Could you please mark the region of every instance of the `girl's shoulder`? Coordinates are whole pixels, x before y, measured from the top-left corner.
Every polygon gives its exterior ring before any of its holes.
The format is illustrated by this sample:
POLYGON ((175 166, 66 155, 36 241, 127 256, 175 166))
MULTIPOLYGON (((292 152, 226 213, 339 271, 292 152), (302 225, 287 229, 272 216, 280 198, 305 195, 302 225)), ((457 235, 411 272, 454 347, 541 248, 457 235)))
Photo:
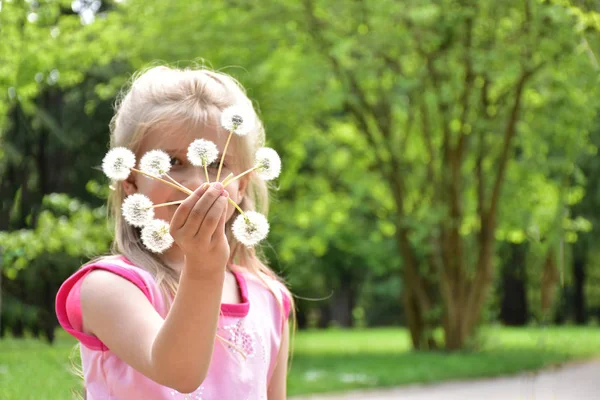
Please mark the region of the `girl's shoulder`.
POLYGON ((71 290, 76 285, 80 285, 84 278, 90 273, 95 270, 101 270, 109 272, 129 281, 139 288, 153 303, 154 301, 154 292, 158 289, 154 277, 146 270, 133 264, 128 258, 122 255, 111 255, 97 258, 83 265, 80 269, 76 271, 64 282, 59 290, 58 295, 63 295, 71 290))
POLYGON ((83 332, 83 322, 80 297, 81 286, 86 277, 93 271, 100 270, 112 273, 132 283, 140 290, 159 313, 163 313, 164 306, 159 288, 151 274, 143 269, 135 265, 123 256, 105 256, 94 260, 84 265, 63 282, 57 293, 55 303, 55 310, 59 324, 70 334, 75 337, 85 346, 94 350, 106 350, 105 346, 96 338, 83 332))

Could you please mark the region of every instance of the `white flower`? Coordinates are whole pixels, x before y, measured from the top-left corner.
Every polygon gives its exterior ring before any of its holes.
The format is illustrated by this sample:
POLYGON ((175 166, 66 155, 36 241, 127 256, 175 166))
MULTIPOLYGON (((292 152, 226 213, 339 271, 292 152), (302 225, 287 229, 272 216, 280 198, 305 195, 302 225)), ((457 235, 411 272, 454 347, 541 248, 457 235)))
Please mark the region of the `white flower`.
POLYGON ((188 159, 192 165, 197 166, 207 166, 214 162, 218 157, 219 152, 216 144, 211 141, 203 139, 196 139, 189 145, 187 155, 188 159))
POLYGON ((221 115, 221 125, 227 130, 231 132, 232 131, 238 135, 242 136, 251 132, 255 125, 255 118, 253 109, 249 107, 240 105, 235 105, 225 108, 221 115))
POLYGON ((243 215, 239 215, 233 223, 232 228, 234 235, 240 242, 249 247, 253 246, 265 238, 269 231, 269 224, 264 215, 254 211, 248 211, 243 215))
POLYGON ((143 227, 154 219, 154 210, 152 201, 146 196, 142 194, 137 193, 129 196, 123 201, 122 208, 123 217, 130 224, 137 227, 143 227))
POLYGON ((120 181, 124 180, 130 175, 131 168, 135 167, 136 159, 134 153, 129 149, 122 147, 116 147, 107 152, 107 153, 103 159, 102 168, 106 176, 113 180, 120 181))
POLYGON ((264 147, 259 149, 256 153, 256 164, 258 167, 257 172, 260 177, 265 180, 270 180, 274 179, 278 177, 281 171, 281 160, 277 152, 270 148, 264 147))
POLYGON ((159 177, 164 174, 167 174, 171 168, 171 157, 165 152, 161 150, 151 150, 144 155, 140 161, 140 169, 144 172, 159 177))
POLYGON ((172 245, 174 241, 169 232, 169 225, 166 221, 158 219, 154 219, 144 226, 141 233, 141 238, 144 245, 150 250, 156 253, 162 253, 172 245))

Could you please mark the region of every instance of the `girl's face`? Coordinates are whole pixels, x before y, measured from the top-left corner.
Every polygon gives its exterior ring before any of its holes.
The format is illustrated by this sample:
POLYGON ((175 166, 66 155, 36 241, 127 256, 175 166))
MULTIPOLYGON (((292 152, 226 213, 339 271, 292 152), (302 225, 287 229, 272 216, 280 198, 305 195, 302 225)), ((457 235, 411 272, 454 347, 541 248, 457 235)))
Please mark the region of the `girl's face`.
MULTIPOLYGON (((172 167, 169 175, 178 182, 191 190, 195 190, 207 180, 203 167, 195 167, 187 160, 187 149, 191 142, 199 138, 196 132, 186 129, 177 128, 167 133, 157 129, 143 137, 137 156, 138 161, 148 150, 161 149, 171 156, 171 163, 172 167)), ((148 196, 154 204, 183 200, 188 196, 186 194, 162 182, 149 178, 137 173, 133 172, 123 184, 126 195, 140 193, 148 196)), ((202 128, 201 138, 214 142, 219 150, 219 158, 213 164, 208 166, 208 173, 211 182, 215 183, 220 159, 227 139, 228 133, 224 131, 218 132, 217 124, 211 123, 202 128)), ((235 140, 230 140, 221 171, 220 182, 231 173, 235 175, 243 172, 242 167, 236 163, 235 155, 237 151, 235 140)), ((231 199, 238 204, 243 198, 247 182, 246 176, 228 185, 226 189, 231 199)), ((170 222, 179 205, 172 205, 155 208, 155 218, 170 222)), ((231 218, 236 209, 229 203, 227 211, 227 220, 231 218)), ((166 253, 173 253, 177 251, 175 243, 166 253)))

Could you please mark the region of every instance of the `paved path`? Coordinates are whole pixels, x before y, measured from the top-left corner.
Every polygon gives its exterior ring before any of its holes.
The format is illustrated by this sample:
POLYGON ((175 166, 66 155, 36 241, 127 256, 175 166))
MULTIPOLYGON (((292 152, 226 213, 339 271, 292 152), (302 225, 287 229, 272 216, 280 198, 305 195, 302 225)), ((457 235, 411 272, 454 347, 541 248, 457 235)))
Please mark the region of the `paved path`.
POLYGON ((359 399, 380 400, 390 400, 394 399, 403 400, 600 400, 600 360, 566 365, 562 367, 531 373, 508 377, 470 381, 458 381, 425 386, 417 385, 387 390, 355 392, 344 394, 324 396, 294 397, 293 400, 355 400, 359 399))

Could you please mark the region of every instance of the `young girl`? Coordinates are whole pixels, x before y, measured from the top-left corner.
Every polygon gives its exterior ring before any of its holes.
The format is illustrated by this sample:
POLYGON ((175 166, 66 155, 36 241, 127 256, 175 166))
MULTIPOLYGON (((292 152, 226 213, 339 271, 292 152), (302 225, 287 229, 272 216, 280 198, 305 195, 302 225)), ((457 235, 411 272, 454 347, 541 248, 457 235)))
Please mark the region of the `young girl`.
MULTIPOLYGON (((112 256, 102 257, 87 264, 64 282, 57 295, 56 310, 60 324, 81 343, 81 352, 87 399, 151 400, 155 399, 232 400, 285 399, 289 336, 288 319, 292 297, 273 272, 261 262, 254 249, 239 243, 232 233, 232 223, 239 212, 228 204, 228 196, 244 211, 255 210, 266 214, 268 191, 265 182, 252 172, 224 187, 216 181, 218 161, 209 166, 210 185, 205 184, 205 170, 190 164, 186 157, 188 147, 197 137, 211 140, 223 152, 228 134, 220 125, 220 114, 229 106, 242 104, 254 112, 250 101, 236 81, 227 75, 206 70, 184 70, 156 67, 139 76, 119 103, 111 125, 111 147, 126 147, 135 153, 137 159, 150 150, 161 149, 171 155, 170 177, 194 192, 189 196, 159 181, 132 172, 126 180, 116 183, 110 199, 115 219, 115 237, 112 256), (134 193, 144 194, 155 204, 183 200, 182 204, 155 208, 156 218, 168 221, 175 244, 161 254, 151 253, 140 241, 140 231, 124 221, 121 210, 122 199, 134 193)), ((232 135, 224 160, 221 175, 238 174, 251 168, 256 150, 264 144, 264 131, 257 117, 255 127, 245 136, 232 135)))

